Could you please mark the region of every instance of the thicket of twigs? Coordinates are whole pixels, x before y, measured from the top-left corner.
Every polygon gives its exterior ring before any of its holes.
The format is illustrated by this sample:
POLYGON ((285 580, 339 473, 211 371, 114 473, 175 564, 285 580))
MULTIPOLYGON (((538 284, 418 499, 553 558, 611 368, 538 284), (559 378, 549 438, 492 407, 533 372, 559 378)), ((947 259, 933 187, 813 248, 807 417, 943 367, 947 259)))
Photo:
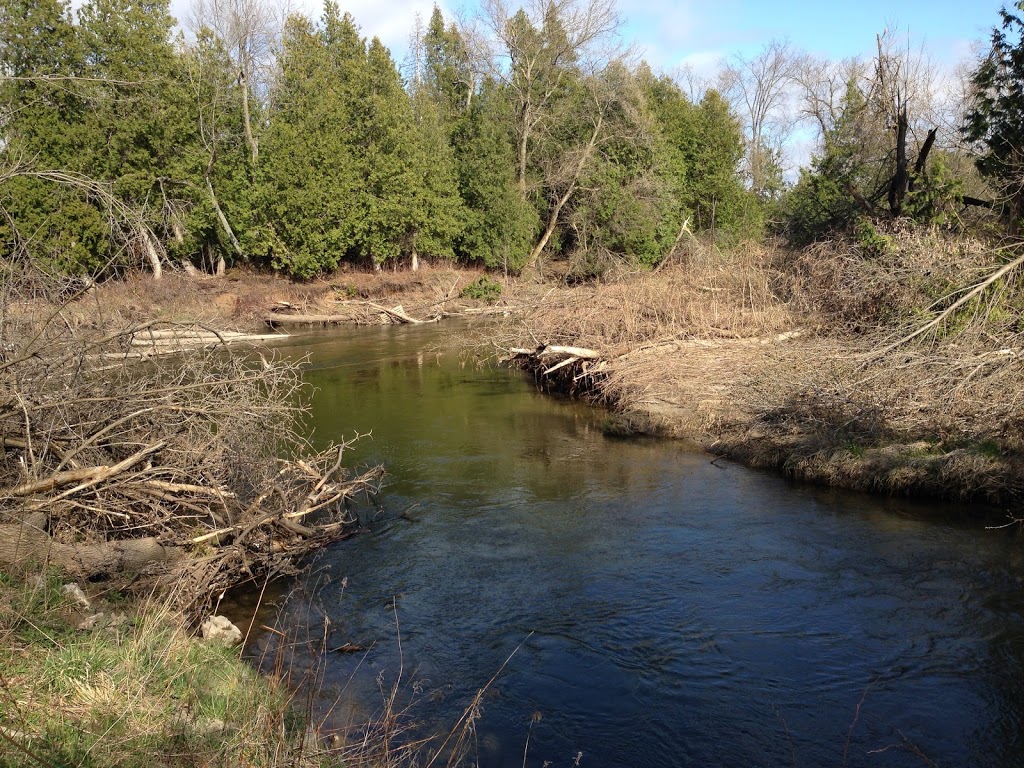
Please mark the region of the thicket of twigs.
POLYGON ((819 337, 813 344, 775 350, 771 362, 759 369, 742 395, 750 419, 727 433, 722 445, 750 463, 781 468, 795 476, 864 489, 914 493, 1018 503, 1024 498, 1024 319, 1024 252, 1019 244, 993 245, 966 238, 892 227, 876 242, 883 250, 866 249, 858 240, 839 240, 790 255, 791 299, 820 317, 819 337))
MULTIPOLYGON (((894 228, 883 236, 884 252, 866 251, 861 243, 846 241, 820 244, 796 255, 788 269, 793 278, 792 299, 820 317, 820 335, 841 343, 830 353, 802 365, 792 358, 787 365, 805 383, 791 392, 842 423, 849 423, 862 440, 925 439, 993 440, 1009 450, 1024 450, 1021 432, 1024 402, 1024 252, 1020 245, 994 246, 966 238, 894 228)), ((776 381, 775 388, 790 382, 776 381)))
POLYGON ((346 508, 351 497, 377 488, 379 470, 349 478, 344 467, 344 444, 316 453, 294 429, 302 387, 298 366, 264 353, 216 347, 142 361, 131 354, 132 338, 181 334, 182 327, 149 323, 118 328, 79 322, 84 302, 28 266, 6 266, 0 318, 0 564, 7 568, 53 565, 76 578, 108 577, 120 585, 166 589, 180 607, 195 610, 239 582, 294 572, 305 554, 350 534, 356 521, 346 508), (79 301, 77 322, 69 322, 65 308, 68 301, 79 301), (50 293, 46 311, 40 313, 40 290, 50 293))

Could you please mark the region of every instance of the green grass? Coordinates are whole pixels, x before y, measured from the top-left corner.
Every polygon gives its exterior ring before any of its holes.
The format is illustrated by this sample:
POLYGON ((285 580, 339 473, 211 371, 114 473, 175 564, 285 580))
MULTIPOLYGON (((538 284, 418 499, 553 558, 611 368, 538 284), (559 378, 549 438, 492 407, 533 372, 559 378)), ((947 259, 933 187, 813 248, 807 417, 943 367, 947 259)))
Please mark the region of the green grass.
POLYGON ((5 578, 0 588, 0 716, 0 766, 101 766, 112 768, 148 768, 188 766, 302 766, 323 764, 319 756, 302 755, 305 719, 289 712, 289 695, 284 687, 241 661, 236 650, 204 643, 190 636, 173 613, 157 605, 145 605, 130 618, 84 630, 74 629, 75 608, 60 590, 60 580, 51 578, 33 585, 5 578))

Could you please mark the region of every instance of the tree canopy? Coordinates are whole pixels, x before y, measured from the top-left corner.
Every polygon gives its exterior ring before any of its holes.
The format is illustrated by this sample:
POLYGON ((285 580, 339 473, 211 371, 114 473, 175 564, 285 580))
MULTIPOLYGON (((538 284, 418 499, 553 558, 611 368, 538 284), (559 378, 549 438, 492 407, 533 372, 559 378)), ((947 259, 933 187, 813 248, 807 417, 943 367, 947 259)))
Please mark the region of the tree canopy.
POLYGON ((292 14, 275 34, 264 10, 239 2, 196 4, 192 39, 176 37, 166 0, 141 5, 122 0, 90 0, 74 14, 63 0, 0 0, 3 115, 0 154, 6 170, 0 188, 5 216, 0 235, 12 254, 30 242, 58 270, 96 272, 134 263, 221 265, 242 260, 306 279, 348 262, 376 265, 446 258, 516 272, 547 255, 570 259, 590 270, 615 262, 654 264, 666 255, 684 221, 698 229, 734 225, 745 193, 739 172, 741 141, 738 122, 722 99, 711 92, 697 105, 645 65, 629 65, 610 42, 620 20, 604 0, 563 0, 514 9, 493 2, 485 8, 494 33, 489 53, 436 9, 416 42, 415 75, 405 81, 382 42, 363 39, 355 19, 329 0, 319 21, 292 14))

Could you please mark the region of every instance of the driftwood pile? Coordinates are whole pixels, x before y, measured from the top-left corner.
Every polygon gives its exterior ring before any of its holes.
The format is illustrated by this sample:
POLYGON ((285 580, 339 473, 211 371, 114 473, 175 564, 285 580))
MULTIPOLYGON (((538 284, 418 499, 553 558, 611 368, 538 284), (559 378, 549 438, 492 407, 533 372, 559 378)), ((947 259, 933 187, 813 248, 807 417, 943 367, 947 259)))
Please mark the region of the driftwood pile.
POLYGON ((534 349, 520 348, 509 348, 507 359, 509 363, 531 372, 539 385, 545 389, 573 395, 594 395, 598 390, 597 383, 604 375, 608 367, 608 362, 598 350, 581 347, 546 344, 541 344, 534 349))
POLYGON ((116 584, 168 588, 182 608, 200 610, 226 588, 247 580, 294 572, 303 555, 351 534, 358 523, 347 508, 352 497, 377 490, 381 472, 375 469, 353 478, 343 468, 344 445, 315 452, 294 431, 302 385, 297 365, 260 352, 230 352, 203 330, 149 325, 112 331, 75 330, 59 321, 60 311, 38 321, 0 317, 0 570, 53 566, 75 578, 108 578, 116 584), (187 355, 136 360, 142 339, 141 350, 193 348, 187 355))

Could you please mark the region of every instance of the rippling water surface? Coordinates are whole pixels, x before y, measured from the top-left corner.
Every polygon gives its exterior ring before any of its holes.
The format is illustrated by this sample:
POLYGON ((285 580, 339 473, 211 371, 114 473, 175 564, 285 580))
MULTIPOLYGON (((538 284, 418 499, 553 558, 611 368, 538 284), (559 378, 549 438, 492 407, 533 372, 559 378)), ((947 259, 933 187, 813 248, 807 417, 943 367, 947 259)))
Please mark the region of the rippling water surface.
POLYGON ((356 719, 379 709, 378 676, 389 685, 401 667, 429 728, 444 729, 519 646, 484 698, 476 749, 482 766, 522 766, 525 738, 536 712, 526 764, 568 766, 582 751, 582 766, 926 766, 914 751, 945 766, 1024 766, 1024 556, 1012 532, 982 530, 955 522, 958 510, 804 487, 689 451, 675 442, 606 439, 599 428, 603 412, 543 396, 515 373, 461 366, 457 354, 436 354, 466 329, 448 327, 377 329, 313 335, 293 351, 311 355, 308 377, 319 389, 310 418, 319 440, 373 431, 354 451, 353 460, 385 463, 390 478, 370 533, 332 549, 317 580, 320 602, 332 619, 331 642, 372 646, 366 654, 329 655, 326 688, 356 702, 333 716, 356 719))

